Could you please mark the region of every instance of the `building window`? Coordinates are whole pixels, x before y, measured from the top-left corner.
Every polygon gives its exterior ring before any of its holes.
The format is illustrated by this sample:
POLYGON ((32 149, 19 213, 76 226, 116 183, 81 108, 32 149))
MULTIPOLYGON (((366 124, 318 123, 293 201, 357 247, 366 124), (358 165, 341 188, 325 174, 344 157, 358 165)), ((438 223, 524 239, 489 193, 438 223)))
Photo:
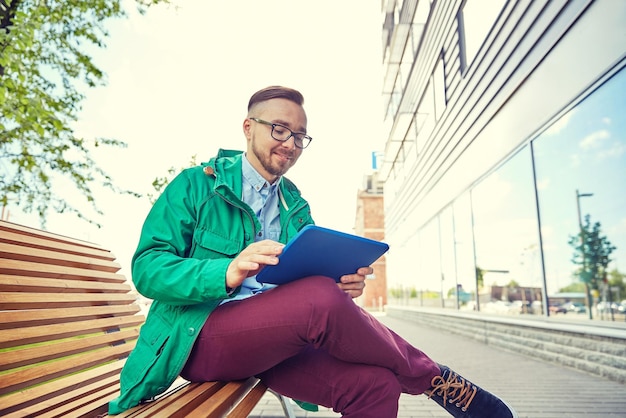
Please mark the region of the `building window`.
POLYGON ((530 147, 526 146, 497 170, 472 189, 472 201, 476 258, 476 268, 479 279, 480 310, 495 313, 526 313, 532 306, 532 312, 539 314, 542 312, 543 284, 539 243, 539 231, 535 198, 530 151, 530 147))
POLYGON ((456 283, 457 287, 458 307, 462 309, 476 310, 476 275, 474 255, 474 241, 472 227, 472 217, 470 195, 468 191, 460 196, 453 202, 454 247, 456 283))
MULTIPOLYGON (((591 315, 595 318, 614 319, 617 314, 622 322, 624 309, 613 312, 611 305, 626 300, 626 201, 626 120, 623 116, 626 112, 626 70, 622 70, 579 104, 564 115, 533 141, 546 276, 548 292, 554 304, 565 301, 561 296, 566 294, 571 300, 587 304, 586 291, 580 266, 572 261, 577 251, 575 247, 580 231, 579 221, 584 225, 588 216, 592 229, 597 222, 599 233, 615 248, 608 257, 606 266, 598 269, 590 286, 593 299, 591 315)), ((593 251, 587 257, 595 258, 593 251)))

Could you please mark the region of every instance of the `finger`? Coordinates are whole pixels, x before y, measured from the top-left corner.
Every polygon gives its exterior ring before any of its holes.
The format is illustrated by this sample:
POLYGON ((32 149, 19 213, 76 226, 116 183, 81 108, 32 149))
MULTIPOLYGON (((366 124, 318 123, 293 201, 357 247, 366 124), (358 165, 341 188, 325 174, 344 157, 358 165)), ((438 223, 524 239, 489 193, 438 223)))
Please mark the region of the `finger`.
POLYGON ((373 274, 373 268, 370 266, 366 266, 368 267, 362 267, 357 270, 357 274, 364 276, 366 276, 372 274, 373 274))
POLYGON ((363 282, 352 282, 348 283, 340 283, 339 285, 340 289, 344 290, 345 291, 361 291, 365 288, 365 283, 363 282))
POLYGON ((363 275, 353 274, 351 275, 345 275, 341 277, 341 283, 348 284, 346 283, 363 282, 365 281, 365 276, 363 275))
POLYGON ((284 245, 270 240, 266 240, 251 245, 245 249, 243 253, 267 255, 277 255, 281 254, 284 247, 284 245))

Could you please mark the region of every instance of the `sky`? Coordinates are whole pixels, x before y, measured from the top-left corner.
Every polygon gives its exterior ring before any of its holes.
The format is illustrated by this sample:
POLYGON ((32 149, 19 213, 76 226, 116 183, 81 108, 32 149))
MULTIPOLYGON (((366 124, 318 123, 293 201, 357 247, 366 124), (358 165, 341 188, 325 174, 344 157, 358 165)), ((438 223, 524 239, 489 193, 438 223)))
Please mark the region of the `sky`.
MULTIPOLYGON (((383 150, 381 89, 382 83, 382 21, 379 1, 369 0, 300 0, 230 1, 172 0, 176 5, 151 7, 146 15, 140 15, 131 0, 125 0, 129 18, 106 22, 105 27, 110 31, 106 49, 93 51, 93 60, 107 75, 107 86, 88 90, 75 131, 86 138, 106 137, 118 139, 129 144, 126 149, 95 150, 92 156, 103 169, 112 176, 116 186, 144 193, 154 192, 150 183, 157 177, 165 176, 170 167, 186 167, 195 154, 197 162, 208 161, 220 148, 245 150, 245 140, 241 128, 249 98, 254 92, 269 85, 285 85, 303 92, 308 120, 308 133, 315 139, 286 176, 296 183, 311 205, 316 224, 352 233, 355 220, 357 191, 362 187, 364 176, 371 173, 371 152, 383 150)), ((104 215, 96 215, 66 188, 60 192, 103 226, 98 229, 73 216, 50 213, 46 227, 49 231, 97 243, 113 252, 122 266, 121 273, 130 277, 130 259, 137 243, 142 224, 150 208, 148 198, 138 199, 95 188, 96 201, 104 215)), ((40 226, 37 218, 10 207, 10 221, 36 227, 40 226)))

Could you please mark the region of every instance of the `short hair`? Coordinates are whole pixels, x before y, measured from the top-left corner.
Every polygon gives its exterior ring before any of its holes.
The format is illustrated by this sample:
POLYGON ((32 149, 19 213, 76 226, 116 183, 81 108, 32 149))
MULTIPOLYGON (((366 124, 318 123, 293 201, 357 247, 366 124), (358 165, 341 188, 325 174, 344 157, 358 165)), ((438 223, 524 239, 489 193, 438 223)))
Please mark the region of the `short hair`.
POLYGON ((298 91, 294 89, 280 86, 269 86, 254 93, 251 97, 248 104, 248 111, 250 111, 254 105, 273 99, 280 98, 289 100, 301 106, 303 105, 304 101, 303 95, 298 91))

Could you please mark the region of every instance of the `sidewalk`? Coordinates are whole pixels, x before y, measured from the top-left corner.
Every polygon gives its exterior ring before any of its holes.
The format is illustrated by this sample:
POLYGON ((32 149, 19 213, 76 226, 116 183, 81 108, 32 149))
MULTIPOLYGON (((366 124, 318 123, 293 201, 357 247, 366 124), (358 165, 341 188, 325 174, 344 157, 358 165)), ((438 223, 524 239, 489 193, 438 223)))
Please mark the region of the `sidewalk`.
MULTIPOLYGON (((621 384, 516 354, 511 354, 471 340, 466 340, 447 332, 383 315, 378 318, 389 327, 442 364, 446 364, 473 382, 503 398, 516 409, 521 418, 594 418, 617 417, 626 418, 626 385, 621 384)), ((451 417, 440 406, 423 396, 411 396, 403 394, 400 399, 399 418, 451 417)), ((282 409, 273 395, 267 393, 249 417, 264 418, 282 417, 282 409)), ((316 413, 306 412, 293 405, 297 417, 331 418, 341 416, 325 408, 316 413)))

